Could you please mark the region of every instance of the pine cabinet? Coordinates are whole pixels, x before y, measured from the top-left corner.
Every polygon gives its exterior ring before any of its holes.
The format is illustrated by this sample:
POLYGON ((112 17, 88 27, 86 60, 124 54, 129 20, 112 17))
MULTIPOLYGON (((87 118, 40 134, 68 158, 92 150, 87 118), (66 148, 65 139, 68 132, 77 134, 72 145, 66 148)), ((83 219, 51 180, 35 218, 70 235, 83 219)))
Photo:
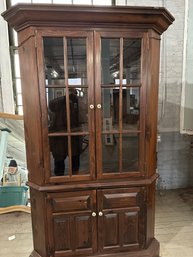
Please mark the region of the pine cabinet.
POLYGON ((132 188, 110 189, 60 193, 52 193, 48 194, 47 199, 48 203, 47 207, 48 211, 49 228, 50 240, 50 252, 56 256, 61 256, 61 254, 68 256, 74 252, 78 255, 80 254, 85 256, 99 252, 104 253, 131 250, 143 248, 145 243, 144 233, 145 229, 144 217, 145 213, 144 188, 137 188, 132 188))
POLYGON ((159 244, 154 236, 155 191, 156 173, 156 136, 159 69, 160 36, 175 19, 165 8, 141 7, 100 7, 56 5, 35 5, 19 4, 4 12, 3 16, 18 33, 21 72, 27 159, 31 200, 34 249, 30 257, 71 257, 75 256, 132 257, 159 257, 159 244))

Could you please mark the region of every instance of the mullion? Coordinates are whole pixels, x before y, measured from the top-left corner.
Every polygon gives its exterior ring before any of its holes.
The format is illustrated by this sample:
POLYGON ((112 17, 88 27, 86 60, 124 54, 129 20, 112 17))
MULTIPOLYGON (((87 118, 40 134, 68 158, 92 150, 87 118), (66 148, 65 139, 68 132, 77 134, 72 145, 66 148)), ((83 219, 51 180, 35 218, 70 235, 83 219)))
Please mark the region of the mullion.
POLYGON ((122 128, 122 117, 123 113, 122 108, 123 94, 122 90, 123 70, 123 38, 120 38, 120 77, 119 98, 119 129, 120 133, 119 144, 119 171, 121 174, 122 170, 122 128))
MULTIPOLYGON (((120 84, 114 85, 116 84, 112 84, 106 85, 108 84, 104 84, 100 86, 102 87, 100 88, 116 88, 120 87, 120 84)), ((123 87, 128 87, 126 88, 133 87, 140 87, 143 85, 141 84, 124 84, 123 87)))
POLYGON ((72 160, 71 143, 71 138, 70 134, 71 130, 70 119, 70 106, 69 93, 68 76, 68 57, 67 52, 68 54, 67 47, 67 39, 68 38, 64 37, 64 68, 65 72, 66 90, 66 101, 67 119, 67 125, 68 143, 68 148, 69 166, 69 175, 72 176, 72 160))

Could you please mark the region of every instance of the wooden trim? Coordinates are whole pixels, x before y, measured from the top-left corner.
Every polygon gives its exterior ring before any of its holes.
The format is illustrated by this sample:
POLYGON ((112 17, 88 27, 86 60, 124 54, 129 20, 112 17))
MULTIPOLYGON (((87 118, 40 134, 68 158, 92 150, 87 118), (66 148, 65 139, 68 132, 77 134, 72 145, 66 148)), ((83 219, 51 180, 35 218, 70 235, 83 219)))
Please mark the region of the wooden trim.
POLYGON ((148 28, 152 28, 160 33, 159 34, 163 33, 174 20, 174 17, 166 9, 162 7, 158 8, 152 7, 131 7, 127 6, 123 7, 117 6, 100 7, 73 5, 75 6, 68 5, 64 5, 32 4, 18 4, 5 11, 2 15, 9 23, 9 25, 18 31, 30 26, 38 26, 42 25, 49 26, 60 26, 58 27, 69 25, 83 26, 87 25, 95 27, 110 26, 114 25, 116 23, 120 26, 132 26, 135 28, 139 28, 143 27, 148 28))
POLYGON ((87 108, 88 112, 88 124, 89 134, 88 132, 89 138, 89 153, 90 173, 91 179, 96 178, 96 165, 95 160, 96 156, 95 152, 96 152, 94 145, 95 145, 95 133, 96 135, 95 128, 95 113, 94 109, 90 109, 90 105, 93 104, 95 107, 95 100, 94 81, 94 66, 93 68, 94 62, 94 47, 93 32, 89 32, 86 39, 87 62, 87 66, 88 92, 88 104, 87 108))
MULTIPOLYGON (((95 53, 94 51, 95 61, 95 101, 96 101, 95 105, 100 104, 102 105, 101 94, 101 42, 100 33, 99 33, 95 31, 94 34, 94 45, 95 53)), ((101 123, 102 119, 102 108, 100 109, 96 109, 95 116, 96 131, 96 135, 95 142, 97 142, 96 145, 96 161, 97 159, 96 168, 96 173, 98 178, 101 178, 102 176, 102 135, 101 137, 102 125, 101 123)))
POLYGON ((123 187, 144 186, 148 186, 155 182, 159 176, 158 174, 154 174, 154 175, 147 179, 144 179, 140 177, 138 178, 133 178, 131 181, 131 178, 123 181, 117 180, 114 179, 110 184, 108 181, 89 182, 76 183, 72 182, 71 184, 67 183, 58 185, 52 185, 38 186, 38 185, 28 181, 28 185, 32 188, 39 191, 46 192, 65 192, 70 190, 74 191, 79 190, 84 190, 86 186, 87 190, 94 189, 101 189, 106 188, 106 189, 110 188, 123 187))
POLYGON ((47 182, 49 179, 51 173, 50 164, 50 157, 49 146, 48 127, 48 113, 46 100, 45 83, 45 70, 41 68, 44 67, 44 55, 43 42, 42 38, 40 34, 37 34, 37 64, 38 76, 39 84, 40 102, 41 110, 46 110, 43 112, 44 111, 41 112, 42 132, 42 141, 44 164, 44 169, 48 172, 45 172, 45 181, 47 182))
POLYGON ((4 113, 0 112, 0 118, 8 119, 19 120, 23 120, 23 115, 19 115, 7 113, 4 113))
POLYGON ((123 83, 122 85, 123 79, 123 37, 121 34, 120 41, 120 58, 119 62, 120 68, 119 66, 120 71, 120 75, 119 80, 120 78, 119 95, 119 129, 120 133, 119 142, 119 173, 123 172, 122 171, 122 160, 123 154, 122 155, 123 148, 122 150, 123 142, 123 137, 122 139, 123 134, 122 130, 123 130, 123 97, 123 93, 122 89, 123 83))
POLYGON ((70 115, 70 102, 69 95, 68 78, 68 53, 67 44, 67 40, 66 35, 63 39, 64 45, 63 44, 64 50, 64 70, 66 86, 66 105, 67 119, 67 123, 68 141, 68 148, 69 166, 69 172, 70 178, 72 175, 72 154, 71 139, 70 132, 71 132, 70 115))

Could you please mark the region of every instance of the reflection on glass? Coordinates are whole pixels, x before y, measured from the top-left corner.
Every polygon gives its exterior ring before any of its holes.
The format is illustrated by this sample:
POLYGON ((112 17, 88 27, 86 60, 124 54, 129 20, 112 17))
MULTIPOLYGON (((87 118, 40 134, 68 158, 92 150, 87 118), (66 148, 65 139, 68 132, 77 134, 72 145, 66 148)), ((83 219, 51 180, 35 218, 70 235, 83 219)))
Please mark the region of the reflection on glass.
POLYGON ((43 40, 44 51, 44 55, 45 71, 46 85, 63 85, 64 87, 64 52, 63 47, 64 49, 63 42, 63 38, 61 37, 44 37, 43 40))
POLYGON ((66 102, 65 89, 63 88, 48 88, 46 92, 47 97, 48 113, 48 123, 49 131, 50 133, 57 132, 66 132, 67 130, 67 119, 66 102))
POLYGON ((68 140, 67 136, 58 136, 53 137, 49 137, 50 150, 51 154, 51 167, 52 175, 58 176, 62 176, 69 175, 68 153, 68 140))
POLYGON ((133 88, 123 88, 123 98, 122 102, 123 112, 123 130, 134 129, 138 129, 139 127, 139 120, 140 102, 140 89, 136 87, 137 88, 131 87, 133 88))
POLYGON ((111 88, 103 88, 102 91, 102 103, 103 109, 102 107, 103 113, 103 130, 106 131, 112 130, 116 130, 118 129, 119 119, 119 89, 111 88))
POLYGON ((124 39, 123 46, 123 72, 123 84, 129 84, 140 83, 141 73, 140 75, 141 69, 141 39, 124 39))
POLYGON ((85 88, 70 88, 69 93, 70 93, 69 98, 70 96, 70 112, 71 130, 72 132, 83 131, 88 131, 88 90, 85 88))
MULTIPOLYGON (((66 97, 66 88, 47 88, 46 91, 48 111, 48 124, 50 133, 59 132, 67 132, 67 120, 66 97)), ((88 98, 87 89, 83 88, 69 88, 70 120, 70 128, 71 132, 84 131, 88 131, 88 98)))
POLYGON ((68 71, 69 85, 87 85, 87 65, 86 46, 86 38, 68 38, 67 41, 68 61, 68 71))
POLYGON ((114 172, 119 172, 119 134, 106 134, 102 136, 102 147, 103 165, 103 173, 114 172))
POLYGON ((119 78, 120 60, 120 40, 118 39, 102 38, 101 41, 101 73, 102 79, 101 77, 102 84, 106 84, 107 85, 111 84, 115 84, 117 79, 119 78))
POLYGON ((122 167, 123 171, 136 171, 138 170, 139 152, 139 136, 136 134, 123 134, 122 137, 122 142, 123 146, 122 153, 123 157, 122 162, 122 167))
POLYGON ((89 170, 89 137, 86 135, 80 135, 78 136, 72 136, 71 138, 71 142, 72 160, 72 175, 81 175, 88 174, 89 170))

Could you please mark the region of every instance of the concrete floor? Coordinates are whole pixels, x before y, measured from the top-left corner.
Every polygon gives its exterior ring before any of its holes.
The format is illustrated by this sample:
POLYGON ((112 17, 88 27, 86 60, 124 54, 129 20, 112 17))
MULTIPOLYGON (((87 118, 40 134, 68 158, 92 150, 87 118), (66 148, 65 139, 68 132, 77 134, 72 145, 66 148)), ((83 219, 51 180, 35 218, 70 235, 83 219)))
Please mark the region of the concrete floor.
MULTIPOLYGON (((161 245, 160 257, 193 257, 193 189, 182 189, 180 190, 171 190, 162 192, 158 192, 156 203, 156 237, 161 245)), ((32 250, 32 236, 31 229, 30 214, 18 212, 0 215, 0 257, 28 257, 32 250), (9 237, 13 236, 15 234, 15 239, 9 241, 9 237)))

